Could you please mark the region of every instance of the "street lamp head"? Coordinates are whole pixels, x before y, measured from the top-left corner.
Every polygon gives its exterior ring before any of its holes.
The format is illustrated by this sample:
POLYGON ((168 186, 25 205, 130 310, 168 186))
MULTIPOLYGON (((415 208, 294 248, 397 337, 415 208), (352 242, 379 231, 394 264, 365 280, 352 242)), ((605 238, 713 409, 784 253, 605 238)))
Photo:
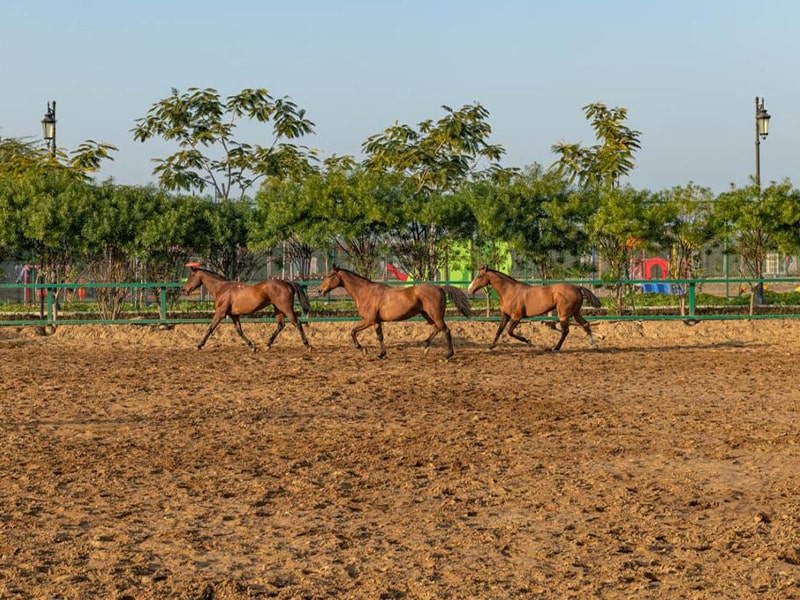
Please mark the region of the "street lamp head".
POLYGON ((47 111, 42 120, 43 136, 46 141, 51 142, 55 137, 56 126, 55 109, 55 101, 52 105, 48 102, 47 111))
POLYGON ((759 105, 758 98, 756 98, 756 119, 758 135, 763 139, 765 139, 769 132, 769 121, 771 117, 764 107, 764 99, 762 98, 759 105))

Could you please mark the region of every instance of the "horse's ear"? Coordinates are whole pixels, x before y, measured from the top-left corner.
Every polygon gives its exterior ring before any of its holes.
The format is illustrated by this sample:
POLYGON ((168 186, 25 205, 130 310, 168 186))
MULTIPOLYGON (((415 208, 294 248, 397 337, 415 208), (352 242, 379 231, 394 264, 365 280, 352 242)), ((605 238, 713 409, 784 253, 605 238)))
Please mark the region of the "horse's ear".
POLYGON ((335 271, 339 271, 339 266, 334 263, 332 266, 332 271, 337 272, 335 271))

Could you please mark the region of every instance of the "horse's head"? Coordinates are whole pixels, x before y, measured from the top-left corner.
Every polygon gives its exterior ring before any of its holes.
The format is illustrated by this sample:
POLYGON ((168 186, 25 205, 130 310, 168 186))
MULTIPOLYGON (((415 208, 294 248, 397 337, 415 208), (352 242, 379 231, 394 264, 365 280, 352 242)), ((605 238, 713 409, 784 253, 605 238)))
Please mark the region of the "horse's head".
POLYGON ((335 264, 332 269, 323 279, 319 287, 319 294, 324 295, 332 290, 343 285, 340 269, 335 264))
POLYGON ((478 273, 471 283, 468 288, 468 293, 472 294, 489 284, 489 281, 487 273, 487 266, 482 266, 478 269, 478 273))
POLYGON ((195 290, 202 285, 201 275, 201 271, 199 267, 193 263, 186 266, 189 266, 191 270, 191 274, 184 285, 182 289, 184 294, 190 294, 195 290))

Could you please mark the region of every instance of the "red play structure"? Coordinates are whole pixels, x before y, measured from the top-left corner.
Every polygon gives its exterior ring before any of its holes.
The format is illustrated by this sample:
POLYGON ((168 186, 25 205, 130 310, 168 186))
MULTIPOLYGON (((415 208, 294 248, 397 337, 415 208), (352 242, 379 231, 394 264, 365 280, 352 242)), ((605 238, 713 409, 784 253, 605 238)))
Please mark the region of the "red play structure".
POLYGON ((394 265, 390 263, 386 263, 386 270, 399 280, 404 282, 408 280, 409 277, 408 274, 402 272, 394 265))

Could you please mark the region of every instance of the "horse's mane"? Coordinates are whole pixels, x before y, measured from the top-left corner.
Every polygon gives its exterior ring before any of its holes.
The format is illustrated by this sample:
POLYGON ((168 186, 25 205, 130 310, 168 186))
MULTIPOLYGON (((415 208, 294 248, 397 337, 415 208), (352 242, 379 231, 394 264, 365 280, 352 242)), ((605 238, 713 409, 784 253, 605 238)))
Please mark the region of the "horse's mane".
POLYGON ((491 272, 501 278, 507 281, 512 282, 517 282, 519 281, 509 275, 496 270, 496 269, 485 267, 486 272, 491 272))
POLYGON ((207 268, 203 267, 195 267, 196 270, 201 271, 217 278, 221 279, 228 282, 227 278, 220 274, 207 268))
POLYGON ((354 277, 365 281, 375 283, 367 277, 361 275, 351 270, 336 266, 335 269, 340 272, 344 272, 354 277))

